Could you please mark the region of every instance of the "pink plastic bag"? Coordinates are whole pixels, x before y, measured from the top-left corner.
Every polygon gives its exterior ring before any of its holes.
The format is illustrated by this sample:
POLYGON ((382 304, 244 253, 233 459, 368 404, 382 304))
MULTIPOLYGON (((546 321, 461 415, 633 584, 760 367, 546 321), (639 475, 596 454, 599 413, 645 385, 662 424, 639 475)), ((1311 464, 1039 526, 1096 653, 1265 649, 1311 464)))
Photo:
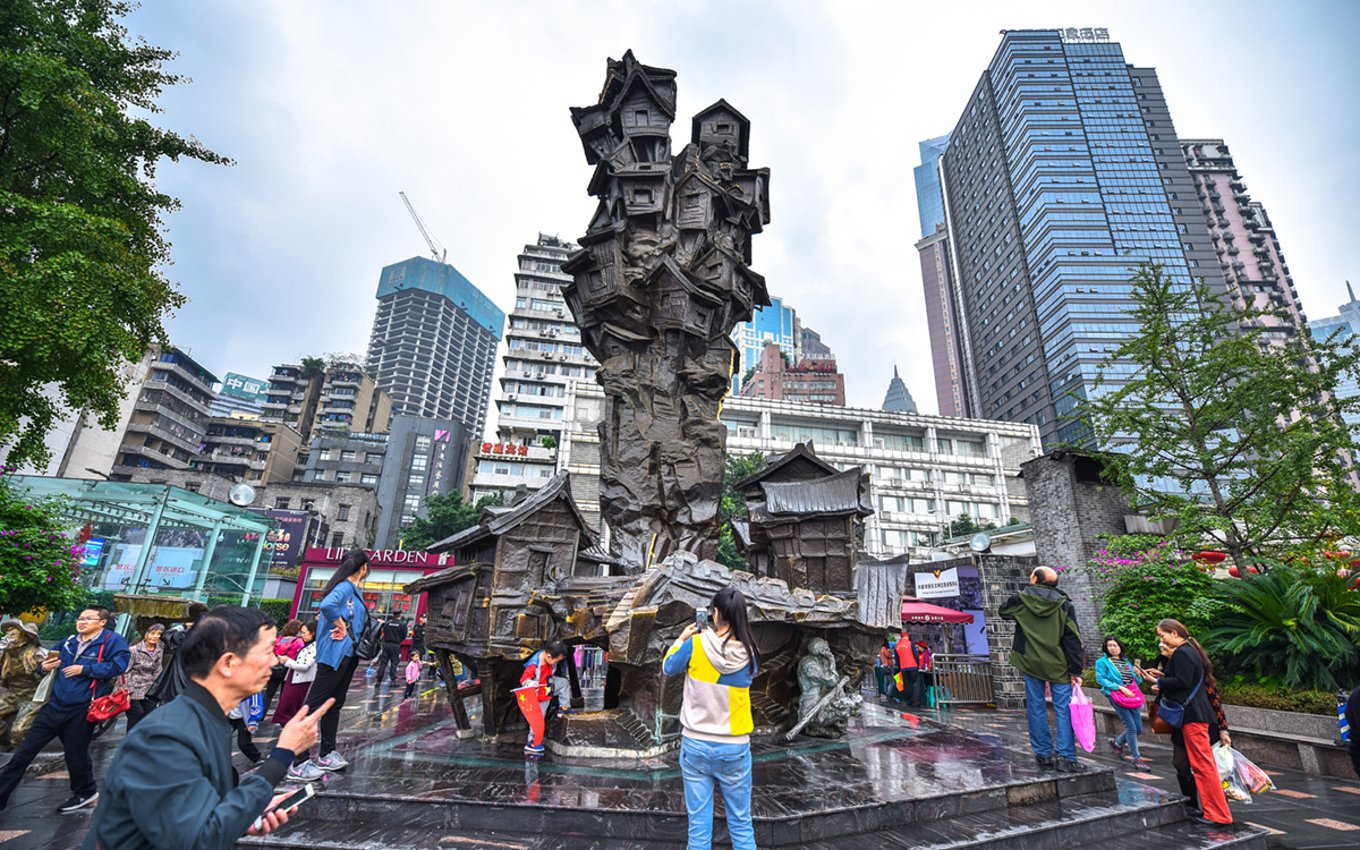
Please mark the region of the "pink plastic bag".
POLYGON ((1071 720, 1076 742, 1088 753, 1095 749, 1096 735, 1093 707, 1089 699, 1080 687, 1074 687, 1070 706, 1071 720))

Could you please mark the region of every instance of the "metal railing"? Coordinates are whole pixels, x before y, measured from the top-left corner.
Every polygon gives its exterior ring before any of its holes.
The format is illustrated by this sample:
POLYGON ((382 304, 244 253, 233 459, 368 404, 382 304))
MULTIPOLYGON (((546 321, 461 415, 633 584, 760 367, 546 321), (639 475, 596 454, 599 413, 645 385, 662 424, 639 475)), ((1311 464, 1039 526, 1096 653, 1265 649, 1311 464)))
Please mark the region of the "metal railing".
POLYGON ((942 709, 960 705, 986 705, 995 703, 994 697, 991 659, 988 655, 934 654, 933 659, 933 683, 936 707, 942 709))

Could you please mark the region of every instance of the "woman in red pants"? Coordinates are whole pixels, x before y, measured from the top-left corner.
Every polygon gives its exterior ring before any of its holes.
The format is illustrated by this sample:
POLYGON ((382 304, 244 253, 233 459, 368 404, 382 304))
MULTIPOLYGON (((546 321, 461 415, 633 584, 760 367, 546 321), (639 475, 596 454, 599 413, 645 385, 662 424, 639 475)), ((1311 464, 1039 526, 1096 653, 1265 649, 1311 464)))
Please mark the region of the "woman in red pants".
POLYGON ((1215 714, 1207 691, 1214 683, 1211 663, 1200 644, 1190 636, 1185 626, 1177 620, 1164 619, 1156 627, 1162 655, 1166 657, 1165 672, 1153 669, 1145 672, 1155 681, 1154 690, 1158 690, 1163 700, 1170 700, 1184 705, 1184 721, 1178 736, 1173 736, 1173 744, 1178 750, 1173 757, 1188 760, 1198 793, 1203 821, 1221 825, 1232 824, 1232 818, 1222 787, 1216 763, 1211 750, 1210 726, 1215 723, 1215 714))

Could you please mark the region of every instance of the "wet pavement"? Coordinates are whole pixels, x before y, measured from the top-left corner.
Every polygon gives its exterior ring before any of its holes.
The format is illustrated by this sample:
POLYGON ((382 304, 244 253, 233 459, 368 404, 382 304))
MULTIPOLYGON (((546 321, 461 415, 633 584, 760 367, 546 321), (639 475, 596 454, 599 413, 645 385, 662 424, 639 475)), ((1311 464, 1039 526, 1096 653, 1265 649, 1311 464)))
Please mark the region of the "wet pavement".
MULTIPOLYGON (((847 741, 758 742, 753 748, 756 795, 752 801, 761 846, 892 848, 974 845, 1039 847, 1100 846, 1105 850, 1212 847, 1248 837, 1245 832, 1215 834, 1183 821, 1167 752, 1148 747, 1155 766, 1145 774, 1109 758, 1090 758, 1104 768, 1069 777, 1039 772, 1023 747, 1023 715, 1011 712, 957 712, 943 726, 930 716, 892 710, 871 698, 847 741)), ((551 755, 526 763, 519 744, 457 739, 443 693, 432 685, 414 700, 400 701, 400 689, 357 685, 342 715, 341 750, 354 764, 348 771, 328 776, 323 790, 279 836, 250 844, 280 847, 370 848, 469 847, 580 850, 644 846, 661 848, 682 846, 685 826, 682 790, 674 753, 647 760, 567 760, 551 755)), ((1272 848, 1360 847, 1360 818, 1360 782, 1308 778, 1282 770, 1274 779, 1282 791, 1233 810, 1238 817, 1272 831, 1272 848)), ((58 751, 55 770, 25 780, 0 816, 0 850, 62 850, 78 846, 92 815, 52 813, 69 792, 58 751)), ((119 738, 109 736, 95 744, 97 770, 102 770, 119 738)), ((264 726, 256 740, 267 747, 275 727, 264 726)))

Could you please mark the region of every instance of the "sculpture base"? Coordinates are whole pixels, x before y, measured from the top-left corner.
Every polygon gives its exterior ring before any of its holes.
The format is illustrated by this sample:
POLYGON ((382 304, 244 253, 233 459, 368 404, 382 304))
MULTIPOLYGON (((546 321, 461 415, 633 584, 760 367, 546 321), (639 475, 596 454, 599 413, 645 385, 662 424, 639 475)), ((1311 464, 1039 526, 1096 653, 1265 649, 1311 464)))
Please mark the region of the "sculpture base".
MULTIPOLYGON (((1009 748, 994 736, 969 732, 929 719, 867 704, 843 741, 799 739, 787 745, 765 737, 753 742, 754 790, 752 805, 758 846, 869 850, 916 847, 1058 848, 1100 846, 1104 850, 1205 850, 1222 847, 1266 850, 1262 835, 1249 827, 1205 828, 1186 822, 1183 807, 1163 792, 1122 779, 1106 768, 1065 775, 1037 769, 1030 754, 1009 748)), ((459 739, 442 692, 431 691, 374 716, 346 714, 339 748, 353 764, 345 773, 328 775, 324 788, 278 835, 242 839, 241 846, 288 848, 446 848, 475 846, 566 850, 683 847, 687 821, 676 750, 645 758, 579 760, 550 753, 539 760, 525 760, 520 743, 459 739)), ((725 839, 720 804, 715 834, 725 839)))

